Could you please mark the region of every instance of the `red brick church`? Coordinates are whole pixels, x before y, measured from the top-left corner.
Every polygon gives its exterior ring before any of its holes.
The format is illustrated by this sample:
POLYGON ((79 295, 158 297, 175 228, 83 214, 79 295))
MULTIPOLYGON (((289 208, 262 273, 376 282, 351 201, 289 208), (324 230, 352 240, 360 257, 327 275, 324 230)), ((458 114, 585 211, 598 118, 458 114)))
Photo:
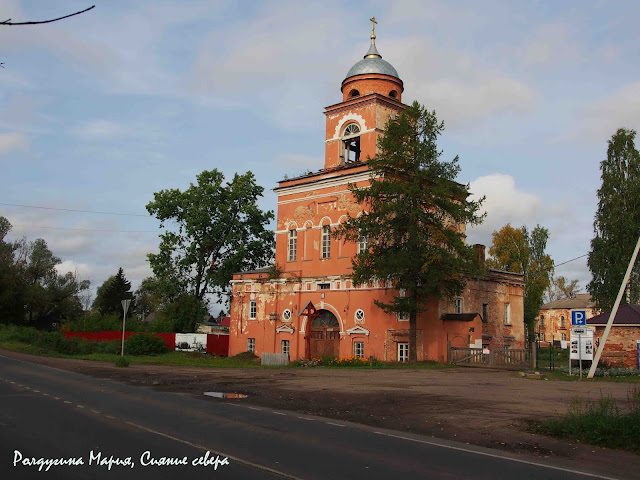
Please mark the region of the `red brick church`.
MULTIPOLYGON (((331 232, 350 215, 357 216, 362 210, 350 193, 348 184, 366 187, 370 181, 367 158, 375 156, 378 138, 383 134, 387 120, 405 108, 402 99, 404 84, 395 68, 382 58, 376 47, 375 34, 372 30, 371 44, 364 58, 351 67, 341 85, 342 101, 326 108, 325 166, 317 172, 282 180, 274 190, 278 199, 276 237, 275 268, 237 273, 233 275, 229 356, 246 351, 289 354, 291 360, 329 356, 375 357, 387 361, 406 361, 408 357, 408 316, 387 314, 374 304, 375 299, 388 299, 399 294, 391 285, 376 281, 355 287, 351 280, 351 258, 367 243, 346 243, 331 237, 331 232)), ((522 275, 490 269, 483 279, 469 279, 462 295, 450 301, 433 299, 417 320, 417 360, 446 361, 447 347, 524 348, 523 297, 524 282, 522 275)), ((478 253, 484 261, 484 246, 476 245, 478 253)))

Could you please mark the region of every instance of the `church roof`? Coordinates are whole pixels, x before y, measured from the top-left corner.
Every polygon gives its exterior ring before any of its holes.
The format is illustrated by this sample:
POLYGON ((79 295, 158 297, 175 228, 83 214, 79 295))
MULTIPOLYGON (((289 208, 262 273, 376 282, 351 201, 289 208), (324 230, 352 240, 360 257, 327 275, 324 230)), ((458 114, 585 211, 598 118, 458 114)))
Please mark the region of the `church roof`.
MULTIPOLYGON (((384 60, 383 60, 376 47, 375 42, 376 35, 372 29, 371 42, 369 50, 364 56, 364 58, 351 67, 346 76, 345 80, 353 76, 364 74, 382 74, 391 76, 399 79, 399 76, 396 70, 391 64, 384 60)), ((375 26, 375 16, 370 20, 372 20, 375 26)))
POLYGON ((586 293, 582 294, 577 294, 572 297, 564 298, 542 305, 541 308, 543 310, 554 309, 565 309, 588 308, 592 308, 596 305, 592 300, 590 294, 586 293))
POLYGON ((345 79, 358 75, 365 74, 370 74, 372 73, 388 75, 393 77, 400 78, 395 68, 389 63, 381 58, 371 57, 369 58, 364 58, 351 67, 346 76, 345 79))

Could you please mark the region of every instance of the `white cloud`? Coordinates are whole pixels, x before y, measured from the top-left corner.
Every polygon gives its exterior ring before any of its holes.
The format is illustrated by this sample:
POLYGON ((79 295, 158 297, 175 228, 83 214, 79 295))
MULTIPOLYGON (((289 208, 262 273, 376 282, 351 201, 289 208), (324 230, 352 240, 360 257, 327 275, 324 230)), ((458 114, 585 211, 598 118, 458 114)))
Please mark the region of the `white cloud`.
POLYGON ((72 133, 77 136, 87 139, 104 139, 113 137, 122 134, 125 130, 118 124, 110 121, 98 119, 100 120, 95 120, 89 121, 79 126, 72 130, 72 133))
POLYGON ((469 243, 481 243, 491 245, 491 234, 499 229, 507 223, 511 223, 516 228, 522 225, 529 225, 535 221, 537 211, 540 206, 540 199, 535 195, 519 190, 516 185, 515 180, 512 176, 498 173, 480 177, 470 182, 470 188, 473 200, 477 200, 483 196, 487 196, 483 204, 483 211, 487 213, 486 219, 481 225, 468 229, 469 243))
POLYGON ((626 85, 615 92, 600 99, 590 106, 585 107, 583 113, 584 125, 584 129, 587 136, 601 142, 605 139, 607 139, 620 128, 630 128, 637 131, 640 130, 640 81, 626 85))
POLYGON ((77 263, 71 260, 66 260, 59 264, 55 266, 56 269, 59 274, 63 275, 69 272, 73 273, 77 273, 78 279, 81 280, 90 279, 94 272, 93 267, 87 264, 83 263, 77 263))
POLYGON ((29 151, 29 140, 25 135, 17 133, 5 133, 0 135, 0 155, 5 155, 17 151, 29 151))

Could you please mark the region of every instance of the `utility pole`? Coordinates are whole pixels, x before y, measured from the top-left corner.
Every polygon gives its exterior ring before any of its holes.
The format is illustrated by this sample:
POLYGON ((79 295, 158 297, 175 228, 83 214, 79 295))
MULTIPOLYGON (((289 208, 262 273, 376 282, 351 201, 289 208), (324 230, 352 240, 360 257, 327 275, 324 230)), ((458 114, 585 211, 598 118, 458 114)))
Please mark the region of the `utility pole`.
POLYGON ((618 294, 613 308, 609 317, 607 325, 605 329, 595 356, 594 357, 587 378, 591 379, 593 377, 603 350, 614 319, 616 315, 632 271, 640 249, 640 238, 639 236, 638 241, 629 264, 618 294))

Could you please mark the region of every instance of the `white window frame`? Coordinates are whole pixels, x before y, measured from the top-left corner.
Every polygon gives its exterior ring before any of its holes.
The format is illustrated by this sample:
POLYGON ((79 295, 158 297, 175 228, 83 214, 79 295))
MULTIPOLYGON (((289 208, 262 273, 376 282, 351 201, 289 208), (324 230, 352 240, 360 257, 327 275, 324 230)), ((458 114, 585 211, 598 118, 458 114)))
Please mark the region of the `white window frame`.
POLYGON ((358 240, 358 244, 357 253, 359 254, 368 250, 368 244, 369 244, 367 235, 360 235, 358 240))
POLYGON ((508 302, 504 304, 504 324, 507 325, 511 325, 511 312, 510 303, 508 302))
POLYGON ((408 312, 398 312, 396 313, 397 321, 408 321, 410 320, 410 316, 408 312))
POLYGON ((561 333, 561 340, 565 341, 567 340, 567 336, 566 333, 561 333))
POLYGON ((545 332, 540 332, 539 335, 539 341, 544 342, 545 340, 545 332))
POLYGON ((291 261, 296 261, 297 257, 297 229, 291 229, 288 233, 288 261, 293 262, 291 261))
POLYGON ((359 358, 364 358, 364 342, 362 341, 356 341, 353 343, 353 347, 354 357, 359 358))
POLYGON ((249 319, 254 321, 257 317, 257 302, 254 300, 250 300, 249 305, 249 319))
POLYGON ((566 328, 566 320, 564 315, 561 315, 560 320, 560 328, 566 328))
POLYGON ((247 341, 247 351, 250 352, 255 353, 255 338, 248 338, 247 341))
POLYGON ((330 225, 326 225, 322 227, 322 236, 321 240, 322 246, 322 259, 329 259, 331 256, 331 229, 330 225))
POLYGON ((397 349, 398 357, 397 357, 399 362, 407 362, 409 357, 409 346, 408 342, 400 342, 396 345, 398 345, 397 349))
POLYGON ((463 313, 463 299, 460 297, 458 297, 454 299, 454 312, 455 314, 459 314, 463 313))
POLYGON ((281 340, 281 354, 284 354, 289 355, 290 353, 290 341, 288 340, 281 340))

